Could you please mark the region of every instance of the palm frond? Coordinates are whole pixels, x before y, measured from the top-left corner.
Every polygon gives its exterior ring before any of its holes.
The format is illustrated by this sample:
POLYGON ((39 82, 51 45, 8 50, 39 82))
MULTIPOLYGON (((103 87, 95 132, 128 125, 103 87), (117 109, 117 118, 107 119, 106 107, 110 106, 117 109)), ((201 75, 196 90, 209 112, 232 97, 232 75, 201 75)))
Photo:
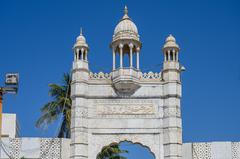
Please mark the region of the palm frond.
POLYGON ((118 143, 113 143, 107 146, 104 146, 101 151, 101 152, 98 153, 97 158, 98 159, 126 159, 126 157, 119 155, 122 153, 128 153, 128 151, 126 150, 121 150, 118 143))
POLYGON ((47 103, 40 109, 41 111, 41 115, 39 119, 38 119, 36 123, 36 127, 41 128, 45 127, 55 121, 62 115, 63 119, 62 119, 60 128, 58 136, 63 137, 70 137, 70 132, 71 112, 71 108, 72 102, 70 97, 71 87, 71 77, 68 73, 64 73, 63 78, 62 85, 54 84, 49 84, 49 95, 51 96, 53 100, 52 101, 47 103))

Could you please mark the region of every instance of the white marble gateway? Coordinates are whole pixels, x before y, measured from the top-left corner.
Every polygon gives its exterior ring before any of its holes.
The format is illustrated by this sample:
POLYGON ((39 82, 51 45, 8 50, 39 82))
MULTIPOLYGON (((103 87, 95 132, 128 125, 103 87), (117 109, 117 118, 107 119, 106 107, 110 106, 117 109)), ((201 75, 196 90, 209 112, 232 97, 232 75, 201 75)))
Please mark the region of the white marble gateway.
POLYGON ((141 51, 142 44, 139 36, 137 27, 128 15, 128 9, 125 7, 123 16, 115 28, 112 40, 110 46, 112 50, 112 72, 106 73, 90 73, 88 60, 89 48, 83 33, 79 35, 73 48, 74 52, 74 58, 72 70, 72 84, 71 89, 72 107, 70 159, 94 159, 104 146, 108 145, 114 142, 129 141, 135 143, 139 143, 149 148, 154 155, 156 159, 178 159, 182 158, 182 128, 180 103, 181 97, 181 82, 180 75, 183 67, 180 65, 178 56, 179 52, 179 47, 176 42, 175 38, 171 35, 168 36, 162 50, 164 56, 163 69, 156 73, 150 72, 145 73, 141 72, 139 55, 141 51), (124 61, 126 55, 129 61, 124 61))

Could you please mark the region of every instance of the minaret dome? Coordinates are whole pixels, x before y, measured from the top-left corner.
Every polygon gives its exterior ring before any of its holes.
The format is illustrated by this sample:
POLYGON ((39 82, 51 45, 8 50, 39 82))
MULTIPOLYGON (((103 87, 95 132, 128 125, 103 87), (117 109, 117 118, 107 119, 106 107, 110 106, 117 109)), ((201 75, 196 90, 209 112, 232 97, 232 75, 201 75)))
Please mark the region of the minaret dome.
POLYGON ((113 41, 113 42, 120 39, 133 39, 137 41, 139 41, 139 36, 137 26, 135 24, 128 15, 128 10, 127 6, 125 6, 124 11, 124 15, 120 21, 117 25, 114 30, 113 41))
POLYGON ((163 47, 164 59, 165 63, 167 61, 173 61, 177 62, 178 60, 178 54, 180 49, 177 43, 176 44, 176 40, 173 35, 170 34, 167 38, 166 37, 165 43, 163 47))

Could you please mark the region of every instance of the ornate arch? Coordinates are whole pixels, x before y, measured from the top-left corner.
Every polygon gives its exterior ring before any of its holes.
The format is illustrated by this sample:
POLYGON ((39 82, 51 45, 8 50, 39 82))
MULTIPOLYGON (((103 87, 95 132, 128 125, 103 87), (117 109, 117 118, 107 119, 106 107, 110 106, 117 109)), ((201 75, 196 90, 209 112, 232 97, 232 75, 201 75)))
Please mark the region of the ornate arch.
POLYGON ((159 156, 161 148, 159 142, 159 135, 149 134, 150 135, 143 134, 145 135, 139 134, 110 134, 112 135, 107 134, 103 135, 102 134, 100 135, 93 135, 91 140, 88 141, 90 141, 89 150, 90 153, 88 154, 94 154, 94 156, 88 156, 91 158, 96 159, 96 155, 100 152, 103 147, 112 143, 120 143, 125 141, 130 142, 134 144, 139 144, 144 147, 148 149, 153 155, 155 159, 160 159, 159 156))

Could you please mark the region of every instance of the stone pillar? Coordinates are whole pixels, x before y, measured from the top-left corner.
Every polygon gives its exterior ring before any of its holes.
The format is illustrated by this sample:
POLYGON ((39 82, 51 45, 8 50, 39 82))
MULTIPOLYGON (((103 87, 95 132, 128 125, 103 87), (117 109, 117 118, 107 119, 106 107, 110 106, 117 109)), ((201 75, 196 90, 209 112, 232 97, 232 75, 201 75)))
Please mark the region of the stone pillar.
POLYGON ((115 49, 116 48, 112 48, 113 59, 111 60, 113 60, 113 64, 112 69, 115 70, 116 68, 115 64, 116 66, 115 62, 116 60, 115 49))
POLYGON ((173 61, 176 61, 175 54, 176 56, 176 53, 174 49, 173 52, 173 61))
POLYGON ((171 61, 170 54, 170 50, 168 50, 167 53, 168 57, 168 61, 171 61))
POLYGON ((178 52, 176 50, 176 62, 178 62, 178 52))
POLYGON ((119 45, 120 53, 120 68, 123 68, 123 45, 121 44, 119 45))
POLYGON ((139 70, 139 56, 140 48, 138 46, 136 54, 137 58, 136 64, 137 66, 137 70, 139 70))
POLYGON ((164 60, 166 63, 167 59, 167 52, 165 52, 164 55, 164 60))
POLYGON ((76 61, 80 60, 79 59, 79 49, 76 49, 77 58, 76 61))
POLYGON ((88 51, 86 49, 85 54, 85 60, 88 61, 88 51))
POLYGON ((74 51, 74 61, 77 61, 77 53, 78 52, 74 51))
POLYGON ((129 44, 130 52, 130 68, 134 67, 133 66, 133 44, 131 43, 129 44))
POLYGON ((82 47, 81 52, 81 60, 83 60, 84 49, 82 47))

